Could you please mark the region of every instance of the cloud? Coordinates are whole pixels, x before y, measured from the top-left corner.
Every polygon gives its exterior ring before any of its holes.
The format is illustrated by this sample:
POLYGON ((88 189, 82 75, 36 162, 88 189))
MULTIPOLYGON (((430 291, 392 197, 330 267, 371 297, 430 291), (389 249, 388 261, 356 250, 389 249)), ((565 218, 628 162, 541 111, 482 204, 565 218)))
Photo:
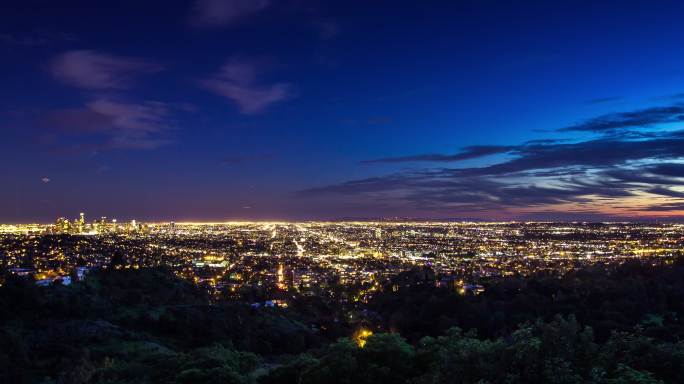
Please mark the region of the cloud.
POLYGON ((469 146, 471 147, 466 147, 460 152, 452 155, 436 154, 426 154, 409 156, 391 157, 367 160, 361 162, 365 164, 386 163, 419 162, 451 162, 460 161, 497 154, 508 153, 516 147, 508 146, 469 146))
POLYGON ((622 97, 618 96, 611 96, 609 97, 603 97, 591 99, 587 101, 587 104, 592 105, 599 104, 603 104, 622 100, 622 97))
POLYGON ((380 196, 386 201, 392 199, 396 203, 409 206, 420 211, 440 211, 457 209, 462 212, 474 212, 499 211, 514 208, 535 208, 566 204, 584 204, 592 202, 592 197, 617 198, 634 196, 634 192, 622 184, 607 185, 598 183, 581 183, 570 180, 554 185, 539 185, 529 181, 505 179, 499 180, 483 177, 454 177, 447 174, 436 173, 429 175, 404 173, 381 177, 371 178, 300 191, 299 195, 305 197, 319 197, 332 194, 355 195, 362 195, 366 198, 380 196))
POLYGON ((684 192, 679 191, 664 187, 660 186, 656 186, 652 188, 647 190, 646 191, 646 192, 657 195, 673 197, 680 198, 684 198, 684 192))
POLYGON ((643 128, 665 123, 684 122, 684 104, 679 103, 669 106, 653 107, 635 111, 607 114, 591 119, 575 125, 559 129, 559 131, 563 131, 598 132, 598 133, 619 130, 629 128, 643 128))
POLYGON ((654 174, 673 177, 684 177, 684 164, 680 163, 663 163, 661 164, 655 165, 647 168, 649 171, 654 174))
POLYGON ((86 103, 83 107, 54 110, 44 115, 41 120, 40 125, 47 130, 69 137, 88 138, 93 147, 101 149, 153 149, 171 143, 166 134, 172 127, 169 121, 170 111, 168 104, 157 102, 150 102, 136 103, 116 101, 104 98, 99 98, 86 103))
POLYGON ((389 174, 305 189, 298 192, 299 196, 314 199, 339 198, 354 199, 360 203, 364 201, 376 201, 417 212, 492 217, 546 217, 553 212, 576 215, 580 217, 628 217, 676 215, 684 211, 684 130, 659 131, 656 125, 680 120, 679 106, 646 109, 589 119, 585 125, 596 137, 586 140, 534 140, 516 145, 486 145, 466 147, 454 154, 429 154, 368 160, 363 163, 454 162, 504 153, 507 157, 488 166, 408 169, 389 174), (619 134, 605 134, 607 127, 643 127, 636 122, 654 125, 652 130, 640 132, 624 131, 619 134))
POLYGON ((199 80, 199 85, 208 90, 230 100, 237 105, 241 112, 248 115, 257 114, 264 111, 273 104, 294 97, 289 83, 260 84, 257 80, 258 75, 263 72, 263 68, 255 62, 247 60, 234 58, 228 61, 215 76, 199 80))
POLYGON ((192 8, 189 20, 189 24, 195 27, 210 28, 230 26, 266 9, 270 4, 270 0, 196 0, 192 8))
POLYGON ((90 50, 75 50, 62 53, 53 59, 49 67, 50 73, 58 80, 68 85, 83 89, 94 90, 126 89, 131 87, 138 76, 157 72, 161 70, 161 66, 139 58, 112 55, 90 50))
POLYGON ((656 205, 649 206, 645 208, 646 211, 657 212, 684 211, 684 202, 677 202, 675 203, 671 203, 656 205))
POLYGON ((580 166, 604 167, 623 163, 629 160, 636 160, 652 158, 658 159, 673 158, 684 156, 684 141, 680 138, 668 136, 657 139, 643 140, 600 139, 568 144, 536 145, 523 145, 510 152, 516 156, 514 159, 484 167, 453 170, 453 173, 471 176, 494 175, 502 175, 533 170, 580 166))
POLYGON ((47 177, 43 177, 42 179, 41 177, 41 181, 46 184, 50 182, 51 180, 51 179, 47 177))

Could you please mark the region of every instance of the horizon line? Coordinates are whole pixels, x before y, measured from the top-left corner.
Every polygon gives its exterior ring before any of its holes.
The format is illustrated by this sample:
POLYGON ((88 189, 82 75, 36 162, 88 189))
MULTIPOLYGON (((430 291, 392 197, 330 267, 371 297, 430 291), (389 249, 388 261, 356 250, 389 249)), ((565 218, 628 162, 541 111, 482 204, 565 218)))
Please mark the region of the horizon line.
MULTIPOLYGON (((116 224, 126 224, 134 221, 139 224, 156 225, 225 225, 248 224, 285 224, 308 223, 402 223, 443 223, 466 224, 684 224, 684 218, 680 217, 674 218, 659 218, 625 219, 605 220, 518 220, 513 219, 509 220, 467 219, 455 219, 417 218, 354 218, 287 220, 281 219, 242 219, 220 220, 140 220, 136 219, 122 220, 117 220, 116 224)), ((56 225, 54 222, 39 222, 0 222, 0 226, 27 226, 31 225, 44 226, 56 225)))

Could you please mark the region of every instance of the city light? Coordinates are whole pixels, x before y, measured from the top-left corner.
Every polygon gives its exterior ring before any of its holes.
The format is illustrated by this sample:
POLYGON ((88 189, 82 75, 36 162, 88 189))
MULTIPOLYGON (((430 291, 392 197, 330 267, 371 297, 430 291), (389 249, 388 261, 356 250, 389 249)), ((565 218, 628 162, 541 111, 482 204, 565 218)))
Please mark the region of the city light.
POLYGON ((34 277, 40 284, 71 283, 70 276, 77 272, 81 275, 98 268, 139 268, 163 266, 173 271, 176 275, 203 287, 216 297, 237 298, 251 290, 262 292, 259 300, 286 307, 292 295, 316 295, 338 283, 352 290, 347 299, 351 305, 365 303, 386 287, 396 291, 411 281, 394 281, 401 273, 425 267, 433 274, 425 277, 437 286, 449 287, 458 295, 477 295, 485 291, 488 279, 511 276, 527 276, 537 273, 561 274, 595 264, 618 265, 631 260, 639 260, 647 264, 665 264, 682 254, 684 247, 683 226, 678 224, 578 223, 509 222, 493 223, 458 222, 227 222, 223 223, 171 222, 166 223, 122 222, 101 218, 89 221, 83 212, 72 221, 61 217, 52 225, 0 225, 1 264, 15 274, 34 277))

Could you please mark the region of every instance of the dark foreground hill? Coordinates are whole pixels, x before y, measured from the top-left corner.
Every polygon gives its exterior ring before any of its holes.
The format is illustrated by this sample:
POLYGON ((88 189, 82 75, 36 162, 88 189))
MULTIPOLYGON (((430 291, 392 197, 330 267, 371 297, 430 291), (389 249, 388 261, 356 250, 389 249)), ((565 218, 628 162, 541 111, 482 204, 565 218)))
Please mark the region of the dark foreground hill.
POLYGON ((105 270, 92 273, 85 281, 68 286, 38 287, 31 281, 9 275, 0 289, 0 383, 413 383, 679 383, 684 375, 684 345, 679 340, 684 333, 684 264, 657 267, 630 265, 614 270, 599 268, 572 273, 560 278, 546 276, 490 281, 482 295, 457 295, 452 288, 436 288, 431 276, 422 271, 401 275, 393 284, 410 281, 396 289, 383 290, 360 309, 370 314, 365 324, 376 333, 362 341, 351 338, 355 324, 342 320, 339 329, 348 330, 350 338, 335 339, 313 325, 317 311, 304 311, 297 304, 288 309, 254 308, 239 302, 211 302, 205 292, 164 270, 105 270))

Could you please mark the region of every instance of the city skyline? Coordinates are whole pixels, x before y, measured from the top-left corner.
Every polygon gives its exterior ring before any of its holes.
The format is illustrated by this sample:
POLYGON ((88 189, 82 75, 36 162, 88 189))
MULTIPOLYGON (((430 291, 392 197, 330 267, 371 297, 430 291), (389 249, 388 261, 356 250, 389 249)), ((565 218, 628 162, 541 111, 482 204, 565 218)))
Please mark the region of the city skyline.
POLYGON ((380 1, 357 8, 345 2, 249 0, 195 0, 191 1, 102 4, 74 0, 57 4, 48 1, 8 2, 0 15, 0 72, 4 81, 0 93, 0 168, 6 181, 0 189, 0 223, 48 223, 83 212, 128 221, 305 221, 390 219, 500 221, 682 221, 684 212, 684 53, 677 49, 684 27, 679 21, 684 5, 676 1, 636 2, 548 1, 438 1, 432 4, 380 1))
POLYGON ((106 232, 128 231, 138 232, 152 226, 168 225, 191 226, 232 225, 257 224, 283 225, 294 224, 359 224, 363 225, 380 224, 434 224, 477 225, 520 224, 544 224, 573 225, 616 224, 657 225, 661 224, 684 225, 679 219, 646 218, 629 220, 604 220, 600 221, 582 220, 498 220, 470 218, 408 218, 404 217, 374 218, 351 218, 298 220, 278 219, 237 219, 215 220, 177 220, 173 219, 157 220, 140 220, 128 217, 124 218, 101 216, 89 216, 84 212, 72 216, 64 215, 45 222, 36 221, 30 222, 0 222, 0 233, 43 233, 79 235, 83 234, 92 235, 102 234, 97 228, 110 227, 106 232))
POLYGON ((681 383, 684 366, 684 54, 684 0, 385 0, 363 1, 321 0, 5 0, 0 4, 0 318, 0 384, 121 384, 144 383, 209 384, 545 383, 570 384, 681 383))

